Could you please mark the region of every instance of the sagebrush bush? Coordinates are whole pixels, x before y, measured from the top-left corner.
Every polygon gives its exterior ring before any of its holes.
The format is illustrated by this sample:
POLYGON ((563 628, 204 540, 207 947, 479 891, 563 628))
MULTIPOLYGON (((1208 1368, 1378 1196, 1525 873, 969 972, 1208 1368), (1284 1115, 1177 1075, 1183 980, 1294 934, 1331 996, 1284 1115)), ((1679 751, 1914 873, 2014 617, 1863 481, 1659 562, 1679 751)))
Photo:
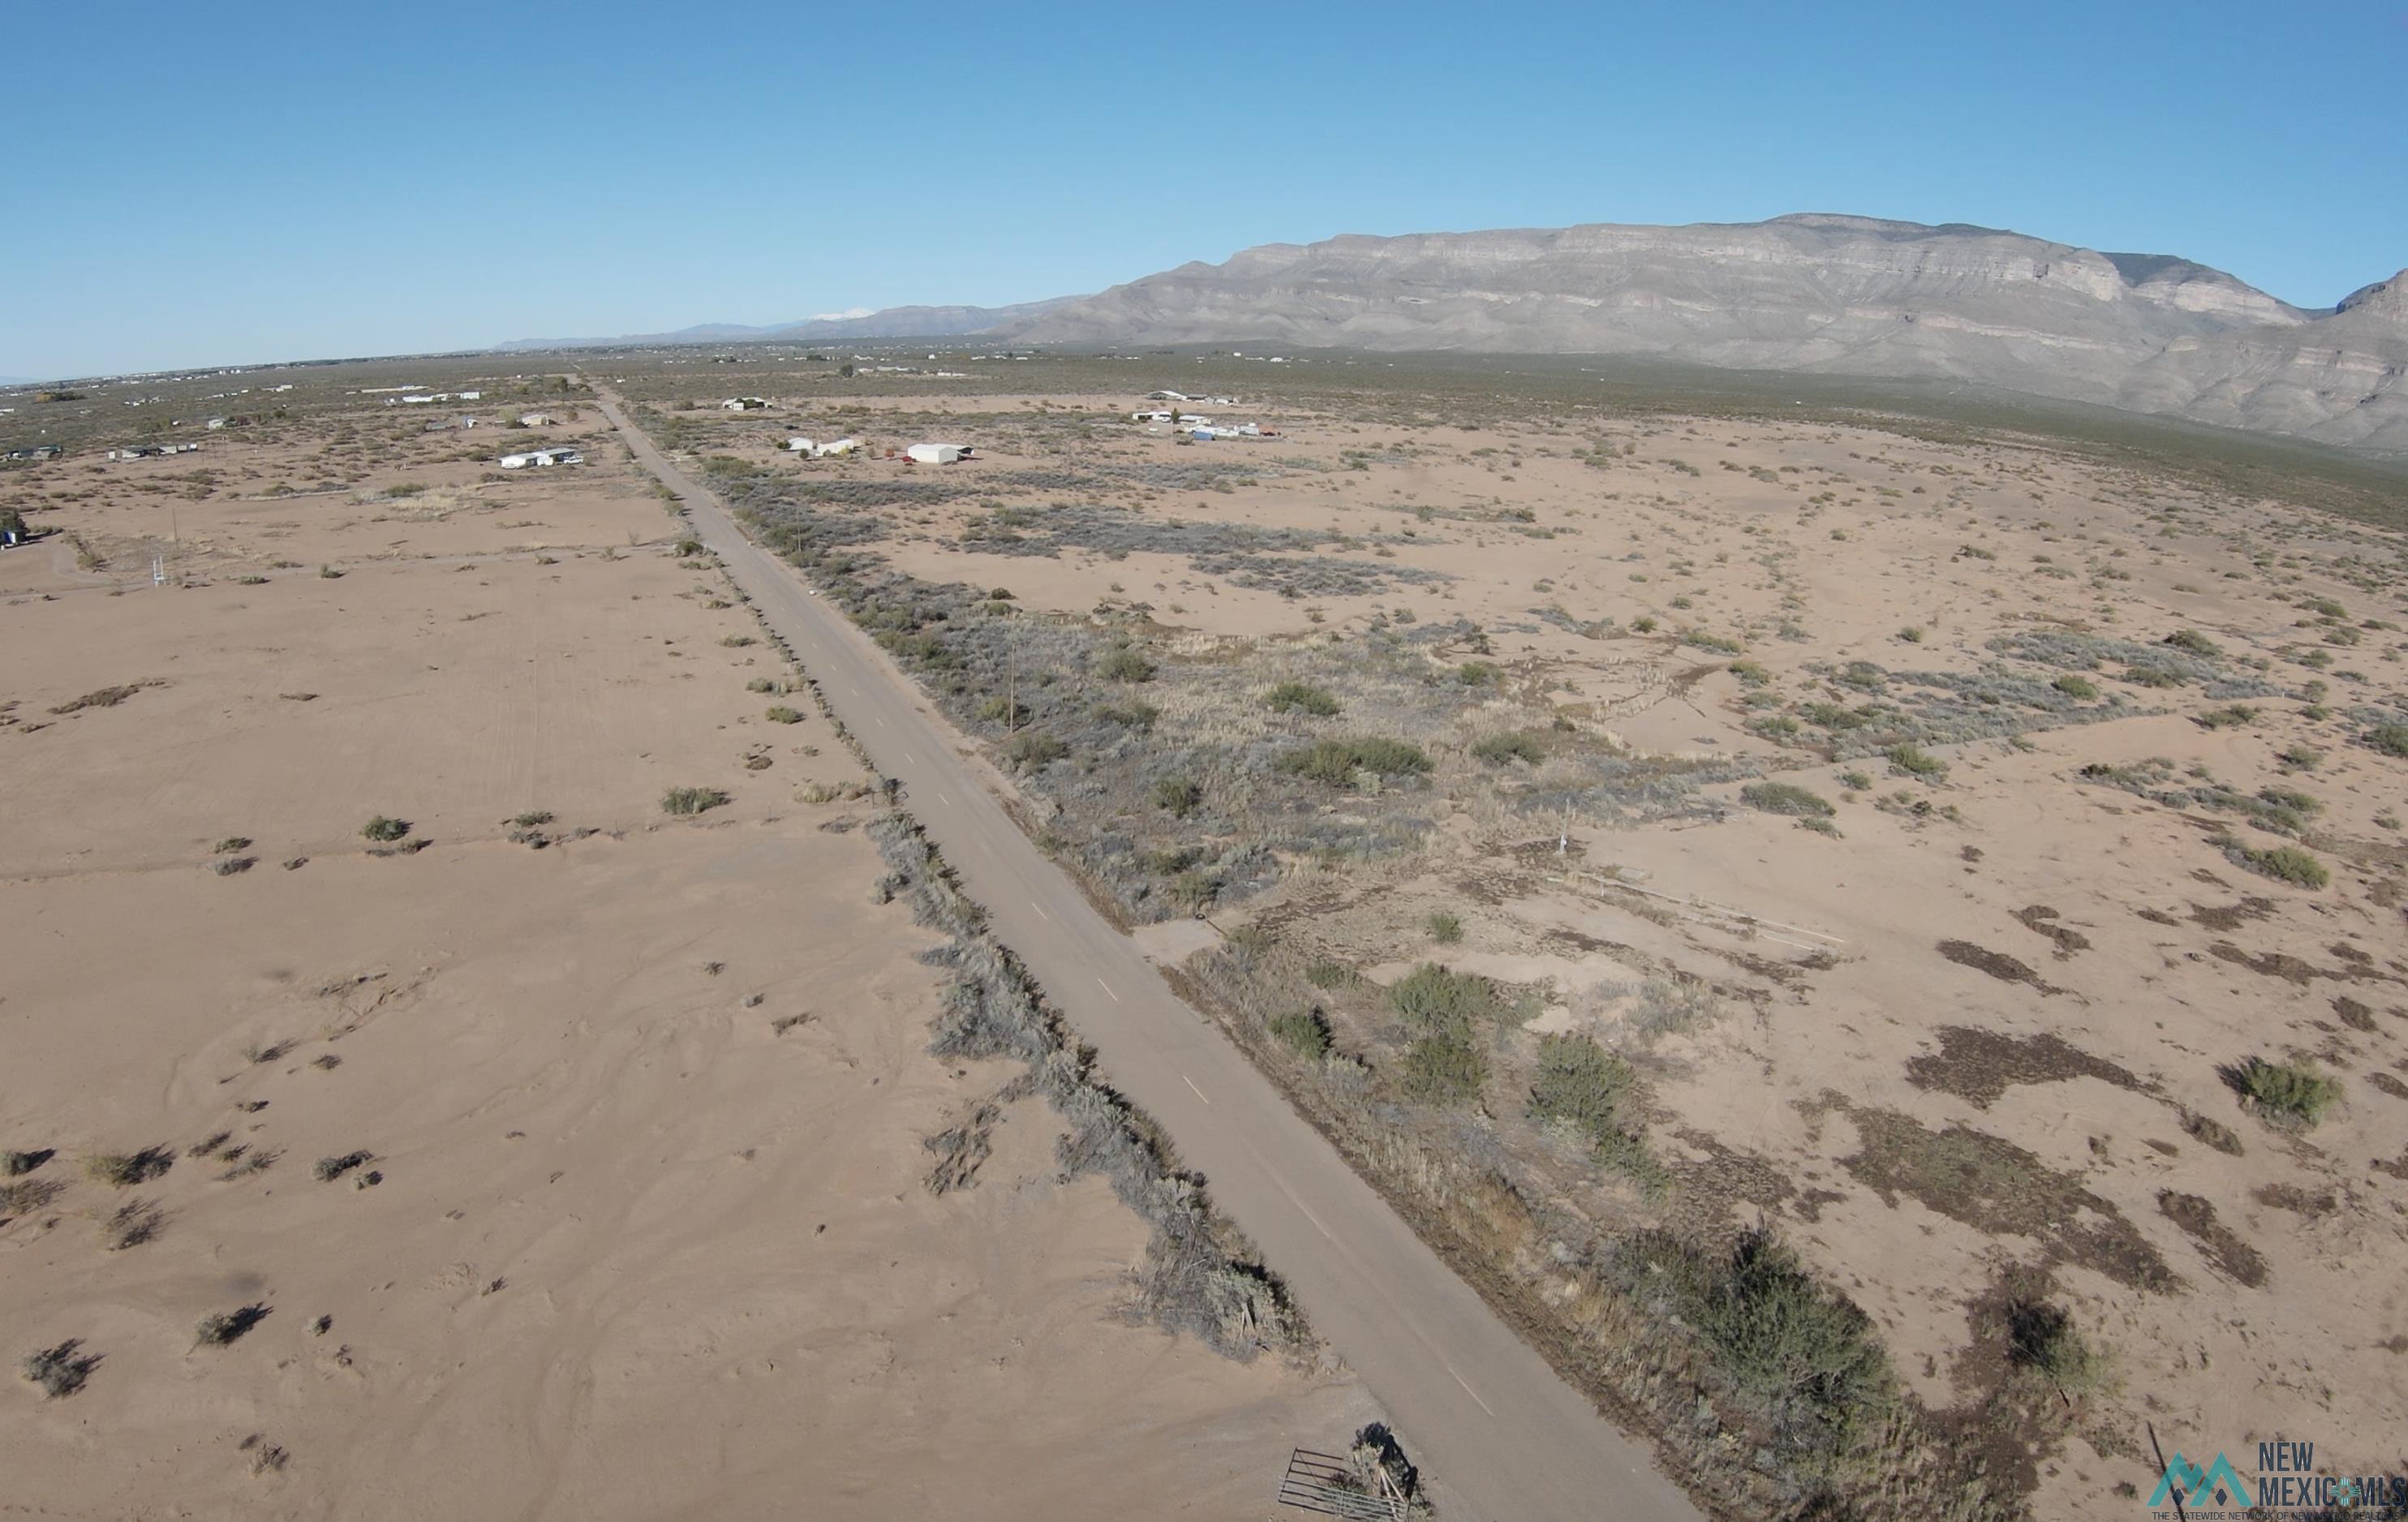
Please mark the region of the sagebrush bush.
POLYGON ((1270 1033, 1299 1055, 1311 1060, 1318 1061, 1326 1055, 1331 1047, 1331 1036, 1326 1020, 1318 1010, 1305 1010, 1273 1015, 1268 1023, 1270 1033))
POLYGON ((2238 1070, 2237 1086, 2261 1114, 2272 1123, 2301 1130, 2314 1128, 2343 1094, 2340 1082, 2303 1064, 2278 1064, 2254 1057, 2238 1070))
POLYGON ((1453 913, 1441 911, 1431 913, 1425 922, 1426 929, 1433 940, 1445 944, 1459 942, 1463 938, 1463 926, 1460 918, 1453 913))
POLYGON ((411 828, 411 822, 380 814, 363 826, 360 832, 363 837, 376 842, 388 843, 401 840, 408 836, 411 828))
POLYGON ((1155 665, 1143 653, 1125 643, 1115 644, 1097 658, 1095 668, 1096 675, 1107 680, 1126 682, 1145 682, 1153 681, 1157 673, 1155 665))
POLYGON ((2315 855, 2296 846, 2252 847, 2234 840, 2226 842, 2226 854, 2234 863, 2261 875, 2315 891, 2325 888, 2329 883, 2329 871, 2315 855))
POLYGON ((1889 748, 1885 754, 1892 768, 1899 773, 1928 780, 1943 776, 1948 769, 1945 763, 1911 744, 1902 744, 1889 748))
POLYGON ((1786 783, 1766 782, 1747 784, 1741 791, 1741 799, 1749 806, 1768 812, 1799 817, 1828 817, 1835 812, 1834 806, 1805 787, 1786 783))
POLYGON ((1433 766, 1428 756, 1418 747, 1405 741, 1378 737, 1324 740, 1286 753, 1278 759, 1279 769, 1331 785, 1347 785, 1358 770, 1383 778, 1426 774, 1433 766))
POLYGON ((802 723, 805 715, 790 706, 779 705, 768 708, 765 712, 765 718, 769 722, 783 725, 793 725, 802 723))
POLYGON ((1265 697, 1266 705, 1275 712, 1301 711, 1317 717, 1331 717, 1340 712, 1340 705, 1336 697, 1325 689, 1299 682, 1288 681, 1275 685, 1265 697))
POLYGON ((693 786, 679 786, 666 789, 660 802, 664 811, 674 816, 693 816, 731 802, 730 795, 722 789, 693 786))
POLYGON ((1203 790, 1194 780, 1184 777, 1175 776, 1157 780, 1152 791, 1153 799, 1156 806, 1176 817, 1186 818, 1197 811, 1203 801, 1203 790))
POLYGON ((1469 973, 1459 973, 1434 962, 1421 964, 1388 989, 1388 999, 1392 1008, 1416 1031, 1469 1033, 1477 1022, 1498 1019, 1501 1008, 1495 986, 1486 979, 1469 973))
POLYGON ((1493 765, 1501 765, 1516 759, 1535 766, 1544 758, 1545 750, 1541 741, 1530 733, 1517 731, 1484 737, 1470 746, 1471 754, 1480 761, 1493 765))
POLYGON ((1406 1090, 1414 1098, 1433 1104, 1451 1105, 1466 1102, 1479 1096, 1486 1078, 1486 1059, 1469 1038, 1447 1032, 1422 1037, 1412 1043, 1405 1054, 1403 1069, 1406 1090))

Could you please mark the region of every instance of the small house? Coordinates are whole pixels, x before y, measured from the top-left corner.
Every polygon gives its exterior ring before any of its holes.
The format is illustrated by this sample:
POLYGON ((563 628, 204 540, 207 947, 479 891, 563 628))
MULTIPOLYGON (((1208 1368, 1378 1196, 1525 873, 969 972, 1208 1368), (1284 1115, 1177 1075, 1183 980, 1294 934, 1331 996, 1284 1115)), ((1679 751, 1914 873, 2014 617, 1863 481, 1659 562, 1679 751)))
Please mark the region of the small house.
POLYGON ((972 454, 971 447, 948 443, 923 443, 910 446, 906 451, 906 457, 914 463, 939 465, 955 463, 972 454))
POLYGON ((816 458, 842 457, 857 452, 862 448, 859 440, 852 438, 845 438, 817 445, 811 452, 811 457, 816 458))
POLYGON ((585 460, 580 452, 567 448, 525 451, 502 456, 497 463, 502 468, 513 469, 582 464, 585 460))
POLYGON ((541 411, 533 411, 521 414, 517 421, 519 426, 531 428, 550 425, 553 421, 552 415, 541 411))
POLYGON ((723 409, 732 411, 745 411, 760 409, 766 409, 769 404, 766 399, 755 396, 739 396, 727 399, 721 404, 723 409))

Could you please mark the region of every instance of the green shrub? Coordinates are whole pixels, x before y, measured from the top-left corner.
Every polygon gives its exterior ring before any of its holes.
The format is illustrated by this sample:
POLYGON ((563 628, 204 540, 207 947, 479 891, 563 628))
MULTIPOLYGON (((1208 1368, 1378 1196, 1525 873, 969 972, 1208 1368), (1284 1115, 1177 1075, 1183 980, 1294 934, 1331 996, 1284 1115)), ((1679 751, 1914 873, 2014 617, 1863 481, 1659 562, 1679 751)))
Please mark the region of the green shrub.
POLYGON ((212 854, 229 854, 246 850, 253 843, 251 838, 236 836, 231 836, 219 840, 212 848, 212 854))
POLYGON ((1945 775, 1948 768, 1945 763, 1910 744, 1899 744, 1884 753, 1893 768, 1898 773, 1927 779, 1935 779, 1945 775))
POLYGON ((1284 713, 1293 711, 1299 711, 1317 717, 1331 717, 1340 712, 1340 706, 1335 696, 1324 689, 1298 682, 1290 681, 1279 683, 1266 696, 1265 704, 1274 711, 1284 713))
POLYGON ((1501 1012, 1495 987, 1488 980, 1472 974, 1459 973, 1436 963, 1421 964, 1387 990, 1390 1006, 1413 1028, 1424 1033, 1448 1032, 1468 1036, 1476 1022, 1496 1019, 1501 1012))
POLYGON ((1493 684, 1500 675, 1499 668, 1492 663, 1478 661, 1468 661, 1461 664, 1455 672, 1456 682, 1467 687, 1493 684))
POLYGON ((2258 715, 2258 711, 2245 705, 2237 704, 2204 711, 2195 716, 2193 721, 2202 727, 2210 729, 2243 726, 2254 722, 2258 715))
POLYGON ((1683 635, 1681 642, 1685 645, 1717 653, 1736 655, 1743 653, 1746 647, 1738 639, 1698 630, 1690 630, 1683 635))
POLYGON ((1860 770, 1851 770, 1842 774, 1840 780, 1844 787, 1856 791, 1869 791, 1872 785, 1872 778, 1860 770))
POLYGON ((1484 737, 1471 745, 1470 754, 1484 764, 1500 765, 1515 760, 1537 766, 1544 757, 1544 748, 1538 737, 1523 730, 1484 737))
POLYGON ((1897 637, 1904 642, 1920 644, 1927 637, 1925 629, 1919 626, 1909 626, 1899 629, 1897 637))
POLYGON ((2329 883, 2329 872, 2316 857, 2297 846, 2284 845, 2266 848, 2250 847, 2232 840, 2225 844, 2226 854, 2238 865, 2266 877, 2288 883, 2315 891, 2324 889, 2329 883))
POLYGON ((1432 765, 1426 754, 1411 743, 1374 736, 1366 739, 1323 740, 1282 754, 1277 765, 1283 771, 1331 785, 1348 785, 1358 770, 1387 778, 1427 773, 1432 765))
POLYGON ((1159 709, 1151 704, 1140 702, 1125 705, 1110 705, 1099 707, 1096 711, 1097 718, 1125 727, 1141 732, 1151 732, 1159 715, 1159 709))
POLYGON ((1008 696, 999 695, 984 699, 976 711, 978 718, 986 722, 1015 725, 1027 720, 1029 711, 1025 705, 1017 705, 1008 696))
POLYGON ((401 840, 408 835, 412 826, 408 821, 378 814, 362 826, 360 833, 371 841, 388 843, 401 840))
POLYGON ((777 691, 778 683, 767 677, 757 677, 747 682, 747 691, 761 694, 767 694, 777 691))
POLYGON ((2099 690, 2095 683, 2086 678, 2075 673, 2068 673, 2057 677, 2052 684, 2057 690, 2078 701, 2088 701, 2098 696, 2099 690))
POLYGON ((2109 1362, 2105 1356, 2086 1343, 2066 1310, 2045 1302, 2018 1300, 2007 1309, 2007 1354, 2011 1365, 2043 1377, 2069 1395, 2093 1390, 2106 1383, 2109 1362))
POLYGON ((1644 635, 1654 632, 1658 626, 1658 621, 1650 615, 1642 615, 1632 620, 1631 626, 1634 632, 1644 635))
POLYGON ((731 802, 730 795, 721 789, 689 786, 668 788, 662 797, 661 805, 665 811, 675 816, 693 816, 731 802))
POLYGON ((1665 1232, 1642 1231, 1616 1252, 1613 1266, 1634 1293, 1662 1299, 1666 1311, 1694 1330, 1724 1377, 1754 1404, 1775 1417, 1789 1444, 1818 1454, 1836 1451, 1891 1406, 1896 1388, 1874 1325, 1855 1304, 1819 1285, 1770 1229, 1760 1227, 1744 1234, 1727 1256, 1717 1256, 1665 1232))
POLYGON ((2320 765, 2324 758, 2324 753, 2316 748, 2299 742, 2286 748, 2277 755, 2279 760, 2285 767, 2303 770, 2313 770, 2320 765))
POLYGON ((1069 746, 1055 737, 1034 730, 1023 730, 1011 738, 1005 749, 1006 755, 1015 766, 1025 769, 1038 769, 1069 755, 1069 746))
POLYGON ((2342 1096, 2341 1083, 2304 1065, 2276 1064, 2254 1057, 2238 1071, 2237 1087, 2270 1123, 2302 1130, 2314 1128, 2342 1096))
POLYGON ((1467 1038, 1447 1032, 1422 1037, 1410 1045, 1404 1058, 1405 1087, 1413 1098, 1434 1104, 1452 1105, 1467 1102, 1479 1095, 1486 1078, 1485 1055, 1467 1038))
POLYGON ((1340 963, 1322 958, 1309 965, 1305 972, 1306 980, 1314 987, 1327 990, 1352 986, 1360 980, 1354 969, 1340 963))
POLYGON ((1136 683, 1151 682, 1156 675, 1156 666, 1142 653, 1125 642, 1113 645, 1097 659, 1095 669, 1096 675, 1110 681, 1136 683))
POLYGON ((1584 1035, 1552 1034, 1541 1038, 1537 1075, 1529 1097, 1529 1113, 1541 1120, 1565 1122, 1593 1142, 1623 1129, 1620 1114, 1638 1080, 1628 1064, 1584 1035))
POLYGON ((2372 727, 2364 738, 2366 744, 2382 754, 2397 758, 2408 758, 2408 724, 2387 723, 2372 727))
POLYGON ((2164 644, 2209 660, 2220 659, 2224 653, 2219 646, 2203 635, 2195 630, 2180 629, 2165 638, 2164 644))
POLYGON ((1769 684, 1771 680, 1770 673, 1760 663, 1751 659, 1733 661, 1727 668, 1742 685, 1751 688, 1760 688, 1769 684))
POLYGON ((1795 784, 1776 782, 1749 783, 1741 790, 1741 799, 1750 806, 1765 811, 1798 817, 1828 817, 1834 813, 1834 806, 1810 790, 1795 784))
POLYGON ((2156 689, 2168 689, 2185 685, 2188 679, 2177 669, 2136 666, 2128 666, 2124 673, 2124 679, 2143 687, 2156 689))
POLYGON ((1442 944, 1458 943, 1463 938, 1463 927, 1460 917, 1443 911, 1431 913, 1425 921, 1426 927, 1432 940, 1442 944))
POLYGON ((1268 1021, 1268 1027, 1272 1035, 1306 1058, 1319 1062, 1331 1049, 1331 1034, 1326 1019, 1320 1011, 1316 1009, 1276 1014, 1268 1021))
POLYGON ((1158 780, 1152 790, 1153 799, 1156 806, 1175 816, 1183 819, 1195 813, 1203 803, 1203 790, 1195 781, 1184 777, 1170 777, 1158 780))
POLYGON ((765 712, 765 718, 770 722, 781 725, 794 725, 803 721, 804 715, 796 710, 791 707, 780 705, 768 708, 765 712))

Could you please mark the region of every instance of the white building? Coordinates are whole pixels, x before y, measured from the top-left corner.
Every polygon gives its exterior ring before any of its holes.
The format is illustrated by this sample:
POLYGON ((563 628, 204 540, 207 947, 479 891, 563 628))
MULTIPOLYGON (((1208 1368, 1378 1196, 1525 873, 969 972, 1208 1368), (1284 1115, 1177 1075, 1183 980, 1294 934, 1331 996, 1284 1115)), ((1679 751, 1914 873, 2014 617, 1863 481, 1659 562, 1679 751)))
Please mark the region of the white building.
POLYGON ((744 411, 767 409, 769 405, 766 399, 755 396, 740 396, 727 399, 721 404, 724 410, 738 411, 744 411))
POLYGON ((839 457, 852 454, 863 448, 859 440, 849 437, 817 445, 811 452, 811 458, 839 457))
POLYGON ((787 439, 783 447, 788 452, 815 455, 818 447, 814 440, 801 437, 794 437, 787 439))
POLYGON ((910 446, 905 452, 908 458, 914 463, 939 465, 955 463, 972 454, 971 447, 948 443, 923 443, 910 446))
POLYGON ((569 448, 527 451, 502 456, 497 463, 503 468, 509 469, 585 464, 581 452, 569 448))
POLYGON ((544 412, 535 411, 521 414, 517 421, 521 426, 527 427, 549 426, 553 421, 552 415, 544 412))

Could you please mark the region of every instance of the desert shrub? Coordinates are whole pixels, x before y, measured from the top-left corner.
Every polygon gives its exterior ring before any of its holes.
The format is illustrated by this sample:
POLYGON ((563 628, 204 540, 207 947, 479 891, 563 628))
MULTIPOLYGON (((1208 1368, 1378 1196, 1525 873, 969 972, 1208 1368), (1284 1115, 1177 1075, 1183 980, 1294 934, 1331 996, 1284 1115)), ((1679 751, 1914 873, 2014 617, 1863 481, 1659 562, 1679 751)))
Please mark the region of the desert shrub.
POLYGON ((723 638, 719 642, 724 648, 743 648, 752 646, 757 642, 752 636, 739 634, 732 634, 723 638))
POLYGON ((1268 1023, 1271 1034, 1301 1055, 1317 1062, 1326 1055, 1331 1046, 1331 1035, 1326 1019, 1317 1009, 1274 1014, 1268 1023))
POLYGON ((1203 803, 1203 790, 1194 780, 1175 775, 1158 780, 1152 790, 1153 799, 1156 806, 1176 817, 1186 818, 1197 812, 1203 803))
POLYGON ((235 836, 221 840, 211 848, 214 854, 229 854, 245 851, 253 843, 251 838, 235 836))
POLYGON ((2314 770, 2323 762, 2324 753, 2317 748, 2301 743, 2295 743, 2279 753, 2278 759, 2285 767, 2303 770, 2314 770))
POLYGON ((1159 709, 1144 702, 1125 705, 1102 706, 1096 710, 1096 717, 1106 722, 1141 732, 1151 731, 1159 716, 1159 709))
POLYGON ((760 694, 767 694, 777 691, 778 683, 767 677, 757 677, 748 681, 746 686, 748 691, 760 694))
POLYGON ((2205 728, 2215 729, 2246 725, 2258 717, 2258 711, 2245 705, 2236 704, 2204 711, 2194 716, 2194 722, 2205 728))
POLYGON ((2099 693, 2098 686, 2088 679, 2075 673, 2068 673, 2056 678, 2052 684, 2057 690, 2078 701, 2086 701, 2095 698, 2099 693))
POLYGON ((1636 1076, 1628 1064, 1584 1036, 1551 1033, 1541 1039, 1537 1074, 1527 1104, 1533 1117, 1565 1123, 1594 1143, 1621 1131, 1621 1111, 1636 1084, 1636 1076))
POLYGON ((372 841, 385 843, 399 841, 409 834, 411 824, 408 821, 380 814, 362 826, 360 832, 363 837, 372 841))
POLYGON ((550 811, 528 811, 514 816, 508 822, 518 829, 525 830, 538 828, 553 822, 554 816, 550 811))
POLYGON ((1760 688, 1769 684, 1771 680, 1770 673, 1760 663, 1751 659, 1732 661, 1727 669, 1743 685, 1750 688, 1760 688))
POLYGON ((1767 782, 1746 784, 1741 791, 1741 799, 1749 806, 1765 811, 1798 817, 1828 817, 1834 813, 1834 806, 1805 787, 1786 783, 1767 782))
POLYGON ((229 1344, 245 1335, 270 1314, 270 1308, 261 1303, 253 1303, 229 1313, 215 1313, 202 1318, 195 1328, 195 1344, 222 1347, 229 1344))
POLYGON ((1331 785, 1346 785, 1358 770, 1385 778, 1427 773, 1432 765, 1426 754, 1409 742, 1380 737, 1324 740, 1286 753, 1277 761, 1281 770, 1331 785))
POLYGON ((1406 1090, 1414 1098, 1429 1103, 1450 1105, 1467 1102, 1479 1095, 1486 1078, 1486 1060, 1468 1037, 1448 1032, 1424 1036, 1412 1043, 1405 1055, 1403 1068, 1406 1090))
POLYGON ((1488 980, 1468 973, 1459 973, 1436 963, 1423 963, 1388 989, 1389 1005, 1411 1026, 1419 1031, 1468 1033, 1478 1021, 1495 1019, 1500 1012, 1496 989, 1488 980))
POLYGON ((80 1356, 81 1340, 72 1339, 26 1356, 20 1362, 21 1377, 42 1387, 47 1399, 62 1399, 76 1393, 85 1386, 89 1374, 101 1361, 97 1356, 80 1356))
POLYGON ((1156 674, 1156 667, 1143 653, 1125 643, 1117 643, 1105 652, 1096 660, 1095 670, 1096 675, 1107 680, 1125 682, 1150 682, 1156 674))
POLYGON ((86 1164, 86 1173, 95 1181, 122 1188, 151 1181, 163 1175, 172 1168, 174 1157, 172 1150, 163 1146, 152 1146, 132 1154, 101 1154, 89 1158, 86 1164))
POLYGON ((1516 759, 1535 766, 1543 759, 1546 751, 1538 737, 1527 732, 1516 731, 1483 737, 1470 747, 1471 754, 1480 761, 1493 765, 1502 765, 1516 759))
POLYGON ((2162 642, 2166 645, 2209 660, 2220 659, 2223 654, 2221 648, 2204 635, 2190 629, 2181 629, 2166 637, 2162 642))
POLYGON ((1662 1231, 1641 1232, 1616 1248, 1612 1267, 1628 1292, 1692 1328, 1724 1379, 1766 1416, 1800 1459, 1834 1453, 1892 1406, 1896 1388, 1873 1324, 1855 1304, 1815 1284, 1788 1248, 1765 1228, 1744 1234, 1727 1255, 1718 1256, 1662 1231))
POLYGON ((1425 921, 1426 927, 1432 940, 1442 944, 1458 943, 1463 938, 1463 927, 1460 917, 1443 911, 1431 913, 1425 921))
POLYGON ((1689 630, 1682 636, 1682 644, 1718 653, 1734 655, 1742 653, 1746 647, 1741 640, 1698 630, 1689 630))
POLYGON ((1842 774, 1840 780, 1843 786, 1854 791, 1869 791, 1872 785, 1872 779, 1866 773, 1860 770, 1851 770, 1842 774))
POLYGON ((1319 717, 1333 717, 1341 711, 1337 698, 1326 690, 1299 682, 1289 681, 1281 682, 1271 689, 1265 698, 1266 705, 1274 711, 1283 713, 1295 711, 1319 717))
POLYGON ((1632 620, 1630 625, 1634 632, 1644 635, 1654 632, 1658 626, 1658 622, 1652 615, 1642 615, 1632 620))
POLYGON ((804 715, 796 710, 788 706, 779 705, 768 708, 765 712, 765 718, 770 722, 782 725, 794 725, 803 721, 804 715))
POLYGON ((2364 742, 2371 748, 2383 754, 2397 758, 2408 758, 2408 724, 2387 723, 2373 726, 2364 737, 2364 742))
POLYGON ((674 816, 693 816, 731 802, 731 796, 722 789, 693 786, 676 786, 665 791, 661 802, 664 811, 674 816))
POLYGON ((1457 667, 1455 676, 1457 682, 1468 687, 1493 684, 1500 675, 1499 668, 1492 663, 1478 661, 1467 661, 1457 667))
POLYGON ((30 1172, 45 1164, 55 1155, 52 1149, 11 1150, 0 1152, 0 1176, 14 1178, 30 1172))
POLYGON ((1326 990, 1351 986, 1358 981, 1358 975, 1352 969, 1332 960, 1323 959, 1310 963, 1305 971, 1306 981, 1313 986, 1326 990))
POLYGON ((1891 747, 1885 754, 1897 772, 1928 780, 1943 776, 1948 769, 1945 763, 1909 743, 1891 747))
POLYGON ((2007 1309, 2007 1354, 2011 1365, 2042 1376, 2071 1396, 2096 1388, 2105 1382, 2109 1364, 2104 1355, 2086 1343, 2066 1310, 2044 1301, 2018 1300, 2007 1309))
POLYGON ((1906 626, 1898 631, 1898 639, 1908 643, 1922 643, 1927 637, 1926 630, 1919 626, 1906 626))
POLYGON ((1006 756, 1015 767, 1027 770, 1038 769, 1069 755, 1069 745, 1055 737, 1034 730, 1024 730, 1013 736, 1005 748, 1006 756))
POLYGON ((2269 1123, 2300 1130, 2313 1129, 2343 1094, 2340 1082, 2305 1065, 2277 1064, 2253 1057, 2238 1070, 2234 1084, 2269 1123))
POLYGON ((313 1167, 313 1177, 320 1182, 331 1182, 374 1160, 373 1153, 364 1150, 356 1150, 344 1155, 321 1157, 313 1167))
POLYGON ((998 695, 983 699, 975 711, 981 721, 1014 726, 1028 720, 1032 716, 1027 705, 1017 704, 1007 696, 998 695))
POLYGON ((2325 888, 2329 883, 2329 872, 2315 855, 2298 846, 2283 845, 2265 848, 2250 847, 2237 840, 2229 840, 2225 846, 2227 856, 2248 870, 2314 891, 2325 888))
POLYGON ((2168 689, 2184 685, 2189 680, 2186 674, 2174 668, 2139 665, 2128 666, 2123 677, 2137 685, 2153 689, 2168 689))

